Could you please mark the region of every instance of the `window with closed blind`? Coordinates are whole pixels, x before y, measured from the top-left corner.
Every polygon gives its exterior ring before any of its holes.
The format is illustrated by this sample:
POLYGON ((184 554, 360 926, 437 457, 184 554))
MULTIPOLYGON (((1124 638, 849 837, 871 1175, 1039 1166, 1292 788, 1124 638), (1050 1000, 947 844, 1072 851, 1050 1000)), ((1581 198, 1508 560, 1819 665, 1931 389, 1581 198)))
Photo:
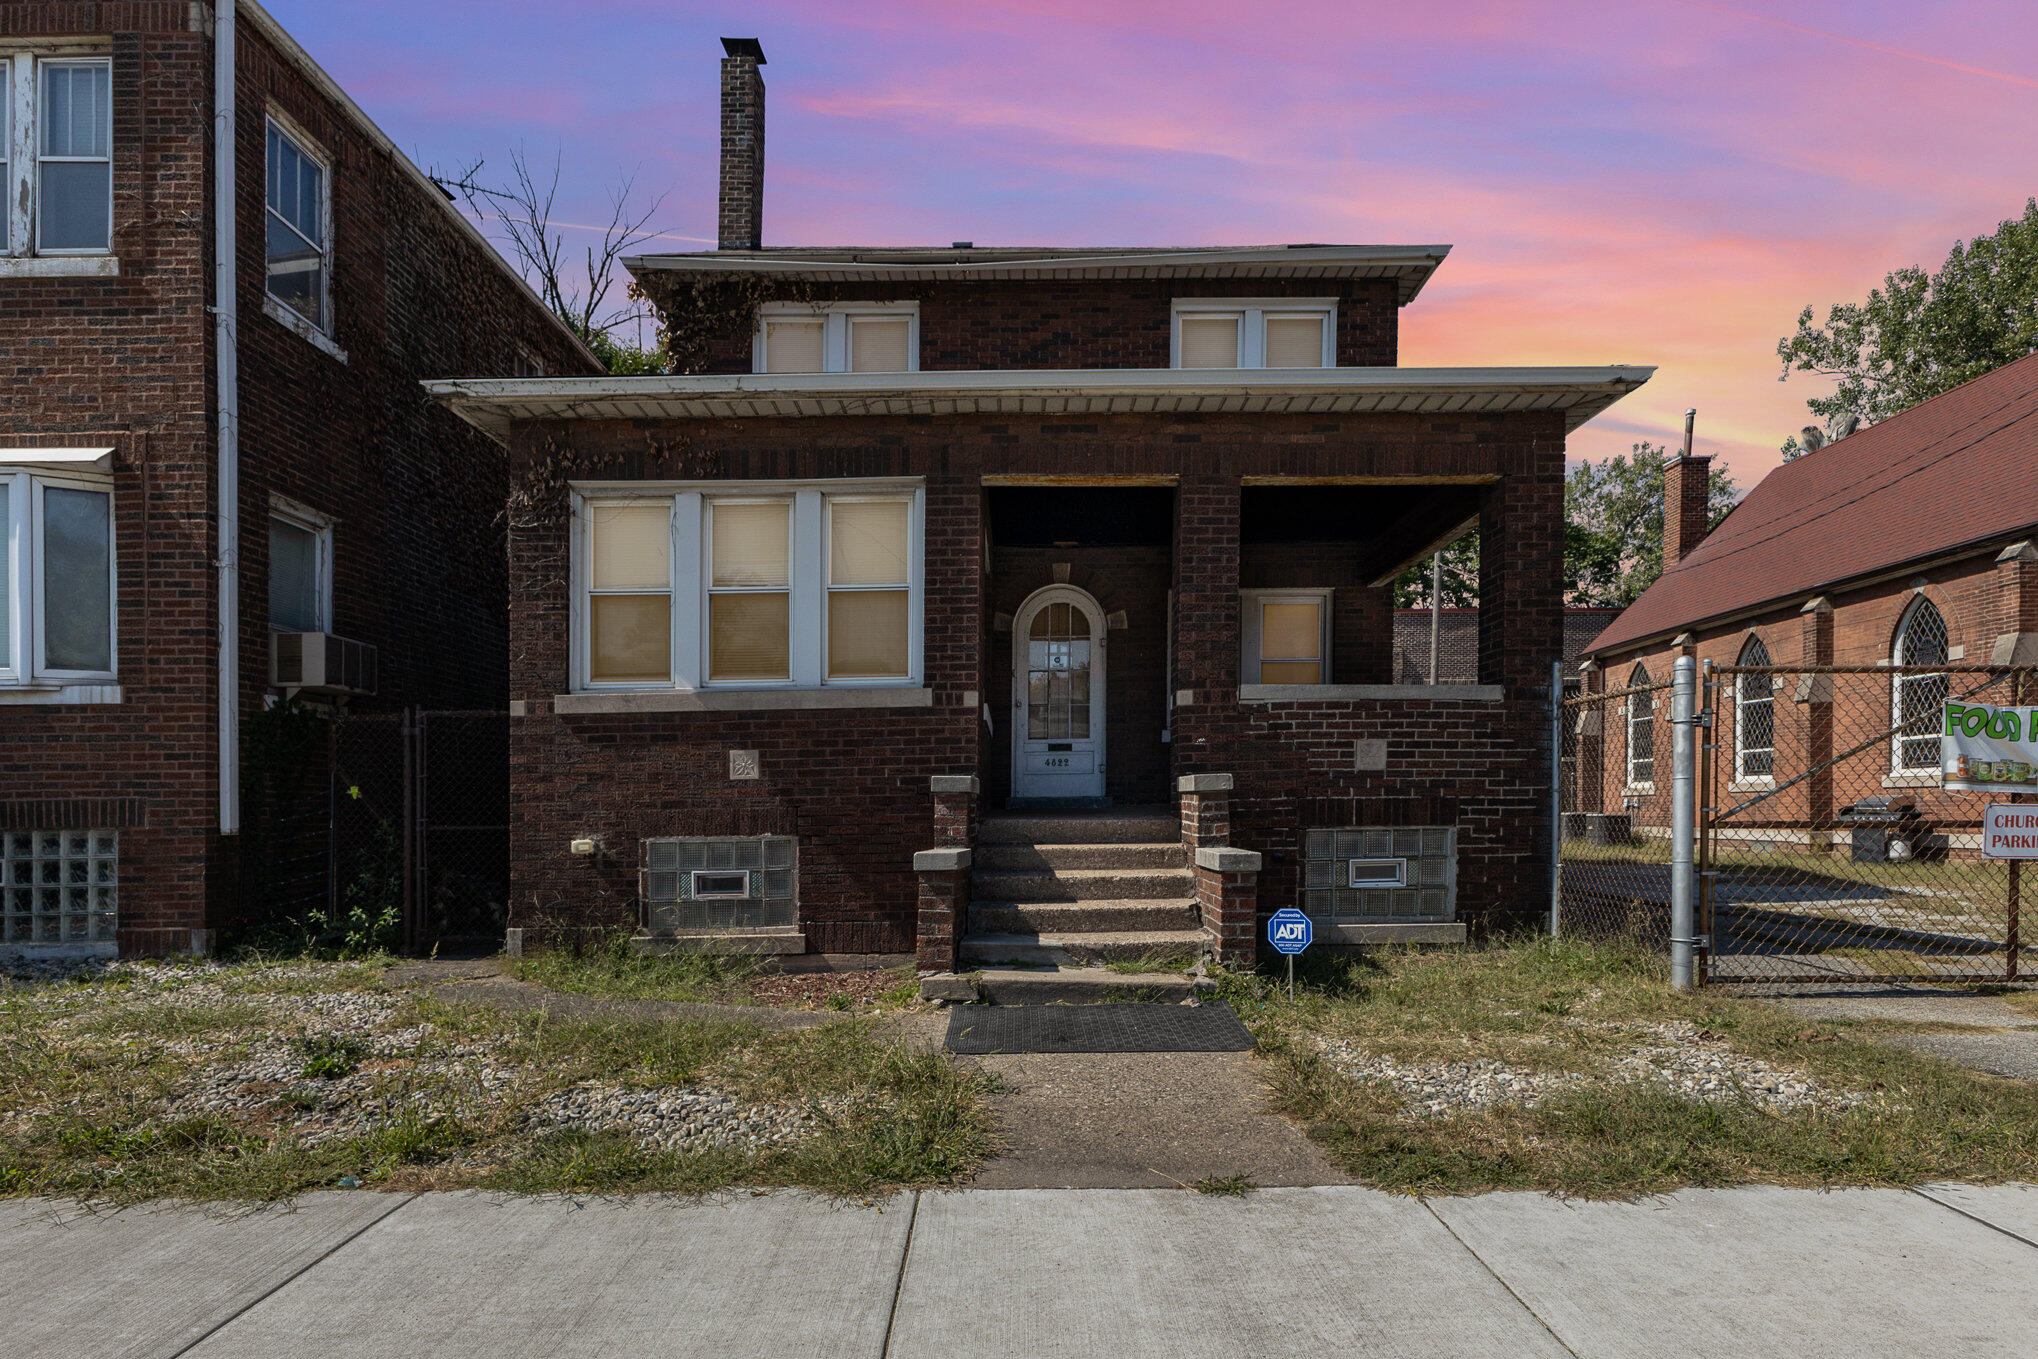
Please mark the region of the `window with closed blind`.
POLYGON ((753 371, 764 373, 881 372, 918 372, 918 304, 902 303, 771 304, 760 308, 753 355, 753 371))
POLYGON ((1173 366, 1179 369, 1290 369, 1335 367, 1335 299, 1177 299, 1173 305, 1173 366))
POLYGON ((585 691, 612 690, 917 685, 921 668, 923 494, 916 483, 833 481, 824 483, 706 484, 673 488, 583 489, 576 501, 575 688, 585 691))
POLYGON ((1327 589, 1280 589, 1242 592, 1241 635, 1243 646, 1241 684, 1323 685, 1331 683, 1329 660, 1331 590, 1327 589))

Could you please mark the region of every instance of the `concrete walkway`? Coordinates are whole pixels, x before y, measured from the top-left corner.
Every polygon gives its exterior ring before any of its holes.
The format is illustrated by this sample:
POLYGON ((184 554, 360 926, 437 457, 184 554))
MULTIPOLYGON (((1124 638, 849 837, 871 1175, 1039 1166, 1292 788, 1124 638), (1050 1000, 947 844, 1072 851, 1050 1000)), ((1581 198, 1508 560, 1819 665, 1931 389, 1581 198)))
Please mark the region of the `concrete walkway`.
POLYGON ((2038 1331, 2038 1189, 1949 1187, 1912 1191, 1693 1190, 1640 1204, 1581 1203, 1522 1193, 1427 1201, 1336 1185, 1216 1199, 1173 1190, 982 1190, 906 1195, 865 1207, 795 1193, 623 1201, 328 1193, 260 1211, 164 1207, 100 1213, 47 1202, 0 1202, 0 1276, 8 1279, 0 1352, 48 1359, 412 1357, 669 1356, 952 1359, 956 1356, 1605 1356, 2026 1356, 2038 1331))

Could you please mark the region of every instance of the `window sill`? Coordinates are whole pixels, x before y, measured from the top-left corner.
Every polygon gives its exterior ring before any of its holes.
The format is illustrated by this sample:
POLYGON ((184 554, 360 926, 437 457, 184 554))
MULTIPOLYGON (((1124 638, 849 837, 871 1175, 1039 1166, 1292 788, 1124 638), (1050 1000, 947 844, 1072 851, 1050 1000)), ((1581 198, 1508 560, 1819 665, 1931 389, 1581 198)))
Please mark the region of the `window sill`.
POLYGON ((1731 792, 1752 792, 1774 790, 1777 785, 1774 778, 1757 778, 1750 779, 1730 781, 1726 788, 1731 792))
POLYGON ((722 712, 933 707, 933 690, 925 687, 846 688, 753 690, 665 690, 636 692, 561 694, 553 698, 553 712, 559 715, 612 715, 672 712, 722 712))
POLYGON ((1942 774, 1938 771, 1920 771, 1915 773, 1893 774, 1885 775, 1881 780, 1881 785, 1888 788, 1911 787, 1939 787, 1942 781, 1942 774))
POLYGON ((1238 692, 1240 702, 1248 704, 1288 702, 1397 701, 1498 703, 1504 700, 1504 689, 1500 686, 1462 684, 1440 685, 1316 685, 1240 684, 1238 692))
POLYGON ((114 278, 120 275, 119 257, 112 255, 68 256, 0 257, 0 279, 17 278, 114 278))
POLYGON ((303 338, 314 347, 343 364, 348 363, 348 354, 326 334, 311 323, 265 293, 263 300, 263 313, 282 326, 303 338))
POLYGON ((1653 795, 1656 791, 1656 785, 1652 782, 1646 783, 1631 783, 1625 786, 1622 790, 1624 794, 1644 796, 1653 795))
POLYGON ((117 681, 10 687, 0 687, 0 705, 75 704, 118 704, 123 701, 120 687, 117 681))

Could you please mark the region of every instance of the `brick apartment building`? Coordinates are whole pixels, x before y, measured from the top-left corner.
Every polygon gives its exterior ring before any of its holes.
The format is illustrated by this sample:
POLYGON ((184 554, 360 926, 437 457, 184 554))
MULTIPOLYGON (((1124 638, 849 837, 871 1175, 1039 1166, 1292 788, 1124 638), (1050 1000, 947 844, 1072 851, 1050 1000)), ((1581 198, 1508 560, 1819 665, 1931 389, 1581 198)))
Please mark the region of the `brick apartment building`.
MULTIPOLYGON (((1874 794, 1909 803, 1924 822, 1973 819, 1972 798, 1941 793, 1939 718, 1950 680, 1930 667, 2038 666, 2038 355, 2021 359, 1773 470, 1708 534, 1705 515, 1709 458, 1683 457, 1666 467, 1665 572, 1587 648, 1586 681, 1590 692, 1609 693, 1667 681, 1680 654, 1726 666, 1925 667, 1907 672, 1738 677, 1719 697, 1716 740, 1727 792, 1742 800, 1779 789, 1735 836, 1820 852, 1836 847, 1835 818, 1844 803, 1874 794)), ((1669 823, 1668 694, 1637 694, 1581 726, 1579 807, 1630 817, 1638 832, 1661 834, 1669 823)), ((2006 683, 1977 693, 1978 702, 2016 702, 2006 683)), ((1955 676, 1963 693, 1987 677, 1955 676)), ((1973 835, 1944 837, 1961 849, 1973 835)))
POLYGON ((365 705, 500 705, 505 694, 505 601, 499 509, 507 483, 502 451, 427 401, 417 381, 452 373, 600 370, 449 203, 257 4, 129 1, 0 4, 0 385, 0 950, 168 952, 207 947, 235 875, 240 725, 272 696, 272 653, 281 654, 304 699, 365 705))
POLYGON ((1564 445, 1570 431, 1648 378, 1649 368, 1397 368, 1397 319, 1447 252, 1442 246, 1292 246, 1174 249, 763 247, 764 89, 755 41, 724 40, 720 249, 630 262, 698 371, 673 377, 449 381, 431 390, 509 450, 519 490, 511 539, 513 926, 634 925, 648 946, 917 955, 930 973, 1016 960, 1065 965, 1166 947, 1251 959, 1261 912, 1301 903, 1337 938, 1463 938, 1466 924, 1538 909, 1546 873, 1549 663, 1561 649, 1564 445), (1394 672, 1393 578, 1475 525, 1483 535, 1475 684, 1404 685, 1394 672))

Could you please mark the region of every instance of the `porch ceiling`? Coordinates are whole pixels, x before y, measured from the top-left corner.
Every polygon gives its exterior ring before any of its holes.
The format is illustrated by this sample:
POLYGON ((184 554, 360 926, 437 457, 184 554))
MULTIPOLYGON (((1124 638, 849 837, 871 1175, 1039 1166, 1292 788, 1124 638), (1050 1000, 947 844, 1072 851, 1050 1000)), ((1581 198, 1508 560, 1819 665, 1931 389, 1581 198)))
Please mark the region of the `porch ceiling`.
POLYGON ((1343 368, 1276 370, 973 370, 880 374, 856 373, 447 380, 424 382, 426 392, 499 442, 521 421, 786 418, 865 416, 1234 413, 1274 414, 1563 412, 1567 431, 1578 427, 1653 376, 1653 366, 1546 368, 1343 368))

